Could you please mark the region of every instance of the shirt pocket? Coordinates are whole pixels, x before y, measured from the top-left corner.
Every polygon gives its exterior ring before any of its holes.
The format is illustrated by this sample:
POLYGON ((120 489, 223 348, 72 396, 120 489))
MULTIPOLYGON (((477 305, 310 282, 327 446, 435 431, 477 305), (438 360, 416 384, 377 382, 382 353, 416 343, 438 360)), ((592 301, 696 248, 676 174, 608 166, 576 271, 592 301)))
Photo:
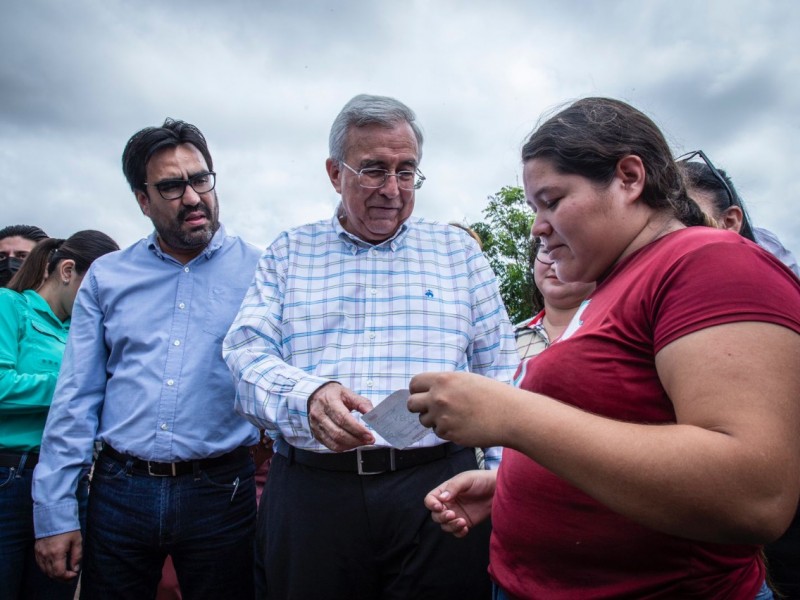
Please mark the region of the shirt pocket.
POLYGON ((223 339, 236 316, 248 287, 211 286, 206 299, 205 314, 203 321, 203 331, 213 336, 219 340, 223 339))
POLYGON ((59 371, 64 350, 66 344, 67 332, 55 330, 46 324, 32 320, 20 348, 20 361, 29 360, 33 372, 50 373, 59 371))

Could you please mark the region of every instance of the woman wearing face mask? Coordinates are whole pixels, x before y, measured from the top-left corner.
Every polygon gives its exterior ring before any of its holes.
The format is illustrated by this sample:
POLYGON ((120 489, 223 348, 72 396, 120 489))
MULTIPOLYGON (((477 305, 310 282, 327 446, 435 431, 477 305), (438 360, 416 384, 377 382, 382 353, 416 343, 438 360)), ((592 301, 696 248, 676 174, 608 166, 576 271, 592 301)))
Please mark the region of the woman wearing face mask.
POLYGON ((5 287, 20 267, 25 258, 38 242, 48 237, 46 233, 38 227, 29 225, 12 225, 0 229, 0 287, 5 287))
POLYGON ((561 281, 598 282, 588 302, 583 304, 559 342, 533 360, 522 362, 514 388, 467 373, 425 373, 411 379, 409 408, 442 437, 461 444, 505 446, 498 473, 462 473, 431 491, 424 501, 444 530, 463 537, 481 519, 492 516, 490 570, 500 598, 665 598, 744 599, 770 598, 760 546, 780 536, 792 519, 800 494, 800 402, 800 282, 777 259, 737 234, 701 225, 709 222, 689 196, 664 136, 647 116, 621 101, 592 97, 574 103, 540 125, 522 148, 527 203, 538 213, 534 226, 561 281))
MULTIPOLYGON (((100 231, 79 231, 66 240, 48 238, 39 242, 10 281, 7 289, 0 289, 0 520, 4 524, 0 528, 0 577, 6 598, 25 598, 72 599, 77 581, 70 585, 51 580, 38 570, 33 553, 34 538, 31 487, 33 470, 38 461, 38 452, 66 341, 73 304, 82 279, 90 265, 97 257, 119 249, 113 240, 100 231)), ((81 496, 85 507, 87 489, 85 480, 81 496)))

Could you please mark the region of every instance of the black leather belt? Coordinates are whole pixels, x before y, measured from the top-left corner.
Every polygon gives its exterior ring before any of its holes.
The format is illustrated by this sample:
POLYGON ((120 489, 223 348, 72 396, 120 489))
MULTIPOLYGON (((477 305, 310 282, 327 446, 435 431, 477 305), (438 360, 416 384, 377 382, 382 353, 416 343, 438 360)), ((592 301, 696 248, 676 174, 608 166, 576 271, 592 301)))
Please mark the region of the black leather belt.
POLYGON ((0 467, 19 467, 23 454, 27 454, 27 456, 24 468, 28 468, 32 469, 38 463, 39 457, 38 453, 29 452, 25 453, 21 452, 0 452, 0 467))
POLYGON ((131 470, 139 474, 154 476, 177 476, 195 473, 195 469, 200 470, 239 464, 244 463, 251 455, 248 447, 240 447, 228 453, 216 457, 196 460, 170 463, 165 463, 143 460, 131 455, 121 453, 106 444, 100 455, 105 455, 121 463, 132 462, 131 470))
POLYGON ((361 475, 370 475, 410 468, 435 461, 465 450, 463 446, 449 442, 437 446, 406 450, 399 450, 392 448, 358 448, 354 451, 338 453, 327 453, 315 452, 296 448, 284 443, 280 444, 278 452, 289 460, 302 465, 325 470, 354 473, 361 475))

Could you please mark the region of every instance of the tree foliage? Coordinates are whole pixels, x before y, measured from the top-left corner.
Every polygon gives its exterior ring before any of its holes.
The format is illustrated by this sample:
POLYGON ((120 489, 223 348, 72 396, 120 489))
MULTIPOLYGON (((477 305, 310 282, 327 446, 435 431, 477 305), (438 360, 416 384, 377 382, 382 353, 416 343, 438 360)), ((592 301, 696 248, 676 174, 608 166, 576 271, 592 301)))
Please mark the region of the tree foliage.
POLYGON ((484 252, 498 279, 500 292, 512 323, 516 323, 532 315, 533 280, 530 271, 530 254, 531 244, 530 233, 533 220, 533 213, 526 205, 523 189, 517 186, 504 186, 497 194, 488 197, 489 203, 483 212, 484 220, 469 225, 483 240, 484 252))

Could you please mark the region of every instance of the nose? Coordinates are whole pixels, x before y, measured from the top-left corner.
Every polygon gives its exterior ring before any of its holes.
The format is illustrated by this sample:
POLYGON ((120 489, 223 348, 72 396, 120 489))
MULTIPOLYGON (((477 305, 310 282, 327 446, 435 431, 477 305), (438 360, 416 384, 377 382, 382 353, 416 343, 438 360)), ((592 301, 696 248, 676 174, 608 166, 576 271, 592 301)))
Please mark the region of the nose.
POLYGON ((546 236, 552 232, 552 228, 545 218, 541 214, 537 214, 535 217, 534 222, 531 229, 531 234, 534 236, 546 236))
POLYGON ((201 201, 200 195, 195 191, 191 185, 187 185, 185 189, 184 193, 181 199, 182 204, 189 206, 194 206, 198 205, 201 201))
POLYGON ((397 180, 396 174, 389 173, 387 176, 386 180, 380 190, 381 195, 392 198, 396 197, 400 194, 400 189, 397 180))

